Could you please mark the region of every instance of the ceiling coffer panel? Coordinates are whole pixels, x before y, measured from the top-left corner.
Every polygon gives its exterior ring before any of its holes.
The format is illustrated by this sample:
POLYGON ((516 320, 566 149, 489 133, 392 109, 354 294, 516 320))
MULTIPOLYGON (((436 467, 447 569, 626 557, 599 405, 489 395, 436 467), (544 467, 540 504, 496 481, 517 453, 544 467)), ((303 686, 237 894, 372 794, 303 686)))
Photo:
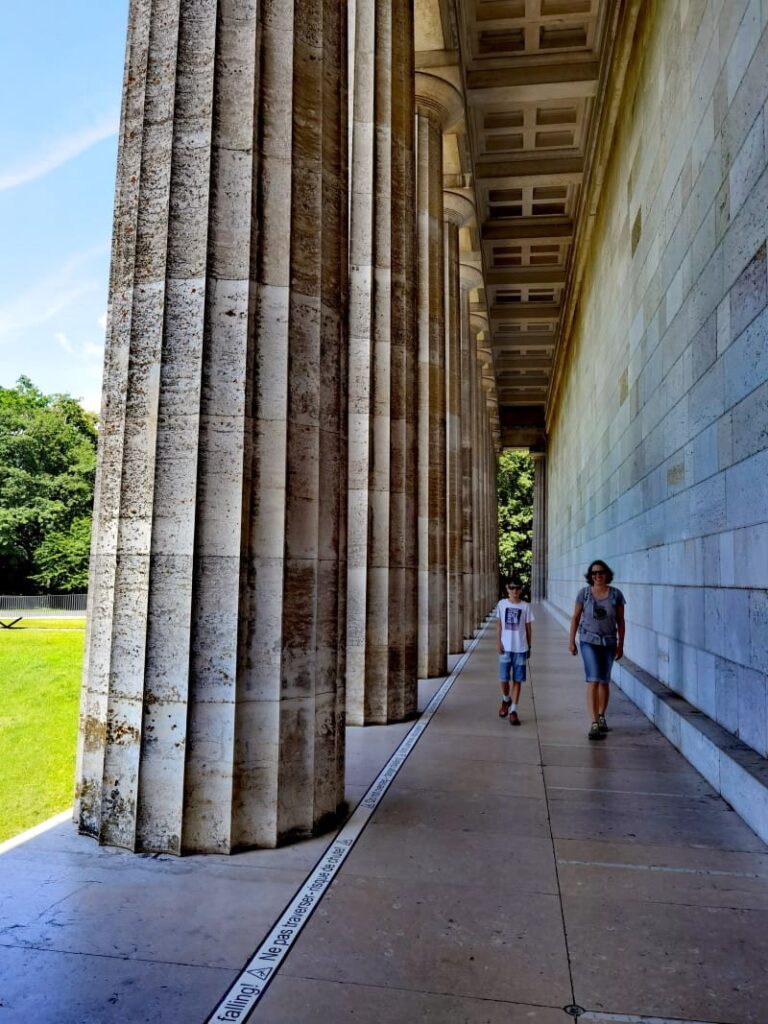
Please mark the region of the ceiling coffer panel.
POLYGON ((588 162, 606 25, 618 0, 458 0, 457 7, 466 94, 467 128, 472 156, 478 235, 484 280, 484 299, 500 405, 529 410, 546 403, 572 258, 572 246, 579 217, 585 166, 588 162))

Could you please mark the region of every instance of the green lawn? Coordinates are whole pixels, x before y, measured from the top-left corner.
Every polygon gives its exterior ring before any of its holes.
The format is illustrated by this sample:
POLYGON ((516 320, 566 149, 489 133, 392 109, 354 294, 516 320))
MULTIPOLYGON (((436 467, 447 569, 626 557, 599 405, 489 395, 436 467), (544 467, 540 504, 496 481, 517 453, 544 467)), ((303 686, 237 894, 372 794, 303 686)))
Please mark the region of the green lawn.
POLYGON ((85 619, 25 619, 11 630, 0 629, 0 841, 9 838, 67 808, 72 804, 79 694, 85 633, 85 619))

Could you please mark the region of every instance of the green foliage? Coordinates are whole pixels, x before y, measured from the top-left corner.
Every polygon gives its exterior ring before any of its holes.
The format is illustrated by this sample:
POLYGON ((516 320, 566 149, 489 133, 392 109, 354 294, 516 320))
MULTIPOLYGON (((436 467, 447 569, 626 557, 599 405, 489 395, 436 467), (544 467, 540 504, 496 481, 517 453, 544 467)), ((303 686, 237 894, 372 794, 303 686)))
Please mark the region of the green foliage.
POLYGON ((532 549, 533 493, 533 462, 529 455, 519 452, 505 451, 499 456, 497 471, 499 542, 499 571, 502 576, 513 575, 519 577, 526 590, 530 589, 532 549))
POLYGON ((6 592, 37 591, 40 587, 65 592, 82 589, 86 586, 91 512, 95 473, 97 432, 96 417, 83 409, 76 400, 67 395, 45 395, 25 377, 21 377, 15 388, 0 388, 0 571, 1 589, 6 592))
POLYGON ((32 578, 46 590, 62 593, 71 591, 84 592, 88 586, 88 563, 90 547, 91 517, 81 516, 74 519, 66 530, 55 530, 47 534, 35 552, 35 562, 39 570, 32 578))
POLYGON ((64 620, 45 621, 46 629, 28 628, 32 620, 24 620, 20 626, 0 631, 0 765, 0 842, 62 811, 71 804, 78 712, 78 702, 86 620, 66 620, 66 626, 77 623, 78 629, 63 628, 64 620))

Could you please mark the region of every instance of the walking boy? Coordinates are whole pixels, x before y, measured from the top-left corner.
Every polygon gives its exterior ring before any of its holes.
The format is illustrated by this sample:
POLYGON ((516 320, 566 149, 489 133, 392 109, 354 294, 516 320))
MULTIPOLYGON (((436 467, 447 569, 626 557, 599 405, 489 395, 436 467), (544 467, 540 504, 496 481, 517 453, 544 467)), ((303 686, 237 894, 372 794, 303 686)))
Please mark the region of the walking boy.
POLYGON ((518 580, 509 579, 506 585, 507 597, 499 601, 496 610, 497 644, 499 656, 499 678, 502 691, 502 702, 498 713, 500 718, 508 717, 511 725, 519 727, 520 721, 517 711, 521 685, 526 679, 526 663, 530 654, 532 633, 531 625, 534 620, 529 604, 521 600, 522 586, 518 580), (510 698, 510 676, 512 680, 512 693, 510 698))

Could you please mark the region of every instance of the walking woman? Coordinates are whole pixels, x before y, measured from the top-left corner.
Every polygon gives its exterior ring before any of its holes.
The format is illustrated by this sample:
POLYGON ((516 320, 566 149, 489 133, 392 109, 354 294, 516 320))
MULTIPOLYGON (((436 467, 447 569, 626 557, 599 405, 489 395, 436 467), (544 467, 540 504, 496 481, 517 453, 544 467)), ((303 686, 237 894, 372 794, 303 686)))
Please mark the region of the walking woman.
POLYGON ((605 561, 597 560, 590 564, 585 576, 588 584, 578 592, 570 627, 569 648, 571 655, 577 655, 576 635, 578 630, 580 651, 583 659, 586 679, 586 699, 590 725, 588 736, 590 740, 601 740, 609 730, 605 717, 609 696, 609 686, 613 662, 623 656, 625 629, 624 605, 625 598, 619 589, 611 586, 614 574, 605 561))

